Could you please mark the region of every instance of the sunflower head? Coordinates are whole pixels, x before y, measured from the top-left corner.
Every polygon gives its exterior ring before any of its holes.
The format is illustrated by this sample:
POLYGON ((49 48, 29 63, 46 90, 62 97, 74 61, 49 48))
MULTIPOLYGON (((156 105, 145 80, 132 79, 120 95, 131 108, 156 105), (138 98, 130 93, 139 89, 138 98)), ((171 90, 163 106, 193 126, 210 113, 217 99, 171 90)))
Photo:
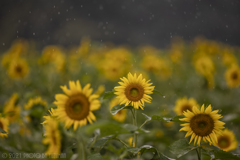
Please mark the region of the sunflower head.
POLYGON ((217 135, 221 133, 225 123, 224 123, 218 120, 223 117, 219 114, 217 114, 218 110, 212 111, 212 108, 210 104, 205 110, 203 104, 200 110, 195 106, 192 108, 192 112, 188 110, 183 113, 186 118, 179 119, 182 121, 187 123, 181 124, 181 126, 184 126, 179 130, 182 131, 187 131, 187 133, 185 137, 187 137, 191 135, 191 138, 189 143, 191 143, 194 138, 194 145, 196 142, 200 146, 201 139, 202 140, 211 144, 213 143, 217 143, 217 135))
POLYGON ((240 68, 236 65, 231 65, 231 67, 229 67, 225 73, 225 78, 227 82, 227 85, 231 88, 238 87, 240 84, 240 68))
POLYGON ((183 98, 181 98, 177 100, 175 105, 174 110, 177 115, 181 115, 185 112, 184 111, 190 110, 188 111, 192 111, 192 107, 194 106, 198 106, 198 105, 195 99, 192 98, 188 99, 185 97, 183 98))
POLYGON ((152 98, 147 94, 152 94, 155 87, 150 85, 153 84, 148 82, 151 80, 146 81, 146 80, 142 78, 142 74, 141 73, 138 77, 135 73, 134 76, 130 73, 129 73, 127 79, 126 77, 120 78, 123 82, 119 82, 120 86, 115 87, 114 90, 117 91, 113 94, 116 94, 120 104, 125 104, 125 106, 129 105, 130 103, 135 109, 139 109, 139 108, 143 109, 144 105, 144 102, 146 102, 150 103, 152 98))
MULTIPOLYGON (((42 142, 44 143, 42 144, 48 144, 48 148, 46 152, 47 155, 56 155, 60 154, 61 146, 61 136, 60 132, 58 128, 58 122, 56 120, 52 119, 50 122, 45 125, 44 124, 45 131, 46 129, 45 136, 45 137, 42 142)), ((56 158, 58 157, 54 157, 52 158, 56 158)))
MULTIPOLYGON (((121 110, 114 115, 112 115, 113 119, 120 122, 124 122, 126 118, 127 110, 125 109, 123 110, 121 110)), ((117 98, 115 98, 111 100, 110 103, 110 109, 109 107, 110 110, 115 106, 118 104, 119 104, 119 99, 117 98)))
POLYGON ((214 145, 218 146, 220 148, 225 151, 230 151, 236 149, 237 147, 238 142, 237 141, 233 132, 234 131, 231 131, 227 129, 223 130, 223 131, 221 135, 217 135, 218 142, 215 144, 214 145))
POLYGON ((12 60, 9 65, 8 72, 9 76, 14 79, 19 79, 25 77, 29 72, 29 68, 27 63, 24 59, 18 58, 13 60, 12 60))
POLYGON ((27 110, 32 108, 36 106, 40 106, 39 105, 44 107, 44 109, 47 105, 47 103, 44 99, 43 101, 41 97, 34 97, 36 98, 32 98, 28 100, 27 104, 25 104, 24 108, 27 109, 27 110))
POLYGON ((69 89, 65 86, 61 86, 62 90, 66 93, 64 94, 56 94, 55 97, 56 101, 53 103, 58 107, 56 111, 56 114, 59 120, 63 121, 65 123, 65 127, 68 128, 72 125, 73 125, 75 131, 76 130, 78 126, 86 125, 87 121, 91 123, 96 120, 96 118, 92 112, 93 111, 99 109, 100 105, 100 101, 97 98, 100 96, 93 94, 92 93, 92 89, 90 88, 90 84, 87 84, 86 86, 82 88, 80 83, 78 80, 76 83, 73 81, 69 81, 69 85, 70 89, 69 89))
MULTIPOLYGON (((7 132, 8 134, 9 130, 8 128, 9 122, 9 120, 7 118, 1 117, 0 116, 0 128, 7 132)), ((3 138, 9 136, 5 133, 0 133, 0 137, 2 137, 3 138)), ((0 115, 1 116, 1 113, 0 115)))

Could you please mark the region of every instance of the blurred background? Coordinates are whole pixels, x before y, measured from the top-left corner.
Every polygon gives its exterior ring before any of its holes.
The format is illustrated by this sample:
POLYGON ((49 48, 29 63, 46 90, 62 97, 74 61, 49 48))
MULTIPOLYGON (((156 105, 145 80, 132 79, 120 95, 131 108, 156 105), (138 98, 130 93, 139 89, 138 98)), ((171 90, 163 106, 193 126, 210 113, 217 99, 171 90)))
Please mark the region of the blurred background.
POLYGON ((78 45, 83 36, 89 36, 93 41, 106 42, 110 41, 116 44, 127 44, 133 46, 137 46, 145 44, 149 44, 158 47, 166 47, 171 41, 172 37, 177 36, 181 37, 185 40, 192 40, 197 36, 201 35, 208 39, 216 40, 233 45, 239 45, 240 29, 240 2, 236 0, 212 0, 211 2, 204 0, 191 0, 193 1, 181 0, 123 0, 119 1, 105 0, 101 1, 97 0, 81 0, 77 1, 67 0, 38 1, 26 0, 0 0, 0 31, 1 29, 0 44, 1 50, 5 50, 9 48, 14 40, 18 38, 23 38, 36 41, 41 48, 46 45, 55 44, 66 46, 78 45))

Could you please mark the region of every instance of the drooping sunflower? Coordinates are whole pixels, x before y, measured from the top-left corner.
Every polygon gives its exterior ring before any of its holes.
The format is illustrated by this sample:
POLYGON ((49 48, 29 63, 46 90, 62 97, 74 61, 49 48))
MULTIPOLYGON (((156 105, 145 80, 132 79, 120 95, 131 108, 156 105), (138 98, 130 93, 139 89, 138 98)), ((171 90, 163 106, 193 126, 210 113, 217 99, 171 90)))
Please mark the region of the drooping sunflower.
MULTIPOLYGON (((128 110, 125 109, 121 110, 114 115, 112 115, 113 119, 120 122, 124 122, 126 118, 127 111, 128 110)), ((115 106, 118 104, 119 104, 119 99, 115 97, 115 98, 110 101, 110 109, 109 107, 110 110, 115 106)))
POLYGON ((46 120, 40 124, 46 124, 53 119, 56 119, 57 115, 56 109, 57 111, 57 109, 50 108, 52 109, 48 110, 50 114, 51 115, 45 116, 42 117, 46 120))
POLYGON ((96 118, 92 112, 93 111, 99 109, 100 105, 100 101, 97 99, 99 96, 95 94, 92 94, 92 88, 90 88, 90 84, 87 84, 86 86, 82 88, 80 83, 78 80, 76 83, 73 81, 69 81, 69 85, 70 89, 67 88, 67 86, 61 86, 62 90, 66 93, 64 94, 56 94, 55 97, 56 101, 53 103, 58 107, 56 111, 57 111, 57 115, 60 121, 63 121, 65 124, 65 128, 69 128, 72 124, 75 131, 76 130, 78 126, 86 125, 88 120, 89 124, 96 120, 96 118))
POLYGON ((43 99, 39 96, 38 97, 32 98, 28 100, 27 104, 25 104, 24 108, 28 110, 29 108, 30 110, 33 106, 37 105, 40 105, 44 107, 48 106, 47 105, 47 102, 45 100, 41 100, 43 99))
POLYGON ((144 102, 151 103, 151 101, 152 97, 147 94, 152 94, 155 86, 150 86, 153 84, 148 82, 151 80, 146 81, 146 79, 143 79, 141 74, 137 77, 136 73, 135 75, 134 73, 134 77, 130 72, 127 79, 126 77, 120 78, 123 82, 119 82, 119 83, 121 86, 114 87, 114 90, 117 91, 113 93, 116 94, 118 99, 119 99, 120 105, 123 104, 126 106, 130 104, 136 109, 137 109, 141 108, 143 111, 144 103, 144 102))
POLYGON ((26 63, 25 59, 17 58, 15 59, 14 59, 10 62, 9 66, 8 71, 9 76, 14 79, 19 79, 25 77, 29 72, 29 68, 27 62, 26 63))
MULTIPOLYGON (((7 118, 1 117, 1 113, 0 116, 0 128, 7 132, 8 134, 9 130, 8 128, 9 122, 9 120, 7 118)), ((2 137, 3 138, 9 136, 5 133, 0 133, 0 137, 2 137)))
POLYGON ((58 123, 55 119, 51 119, 45 126, 44 124, 45 131, 46 129, 45 137, 42 142, 45 144, 49 145, 47 151, 45 153, 53 158, 58 158, 56 157, 60 154, 61 146, 61 136, 60 132, 58 128, 58 123))
POLYGON ((240 85, 240 68, 236 65, 231 65, 231 67, 229 67, 225 73, 225 78, 228 86, 232 88, 237 87, 240 85))
POLYGON ((177 115, 182 115, 184 112, 185 111, 187 110, 192 111, 192 107, 194 106, 198 106, 198 105, 195 99, 191 98, 187 99, 186 97, 182 98, 181 98, 177 100, 175 105, 174 110, 177 115))
POLYGON ((234 131, 231 131, 227 129, 223 130, 223 131, 221 135, 217 135, 218 142, 217 144, 213 144, 215 145, 222 149, 222 150, 226 151, 230 151, 236 149, 237 147, 238 142, 237 141, 233 132, 234 131))
POLYGON ((21 108, 17 103, 18 103, 18 100, 19 98, 17 93, 14 93, 4 105, 3 112, 5 115, 6 113, 6 118, 10 121, 8 122, 13 122, 17 120, 18 119, 20 114, 21 108))
POLYGON ((192 109, 192 112, 188 110, 183 113, 186 118, 182 118, 179 120, 186 122, 186 123, 180 125, 184 127, 179 130, 180 131, 187 131, 187 134, 184 136, 187 137, 191 135, 190 143, 194 140, 194 145, 197 141, 197 145, 201 146, 200 145, 201 140, 205 141, 210 143, 210 146, 213 142, 213 144, 217 143, 217 135, 222 133, 223 126, 225 123, 218 120, 223 117, 219 114, 217 114, 219 110, 216 110, 212 111, 212 108, 210 104, 205 110, 203 104, 200 111, 195 105, 192 109))

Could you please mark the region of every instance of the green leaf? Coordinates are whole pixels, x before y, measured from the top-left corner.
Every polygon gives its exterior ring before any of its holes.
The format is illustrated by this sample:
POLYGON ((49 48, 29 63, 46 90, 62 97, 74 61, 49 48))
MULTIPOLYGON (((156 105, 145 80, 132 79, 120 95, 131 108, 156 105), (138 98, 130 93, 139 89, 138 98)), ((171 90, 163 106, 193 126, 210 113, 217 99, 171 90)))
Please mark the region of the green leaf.
POLYGON ((214 151, 218 151, 221 149, 219 147, 212 145, 207 144, 209 143, 205 143, 201 144, 202 149, 209 153, 209 152, 214 151))
POLYGON ((122 124, 115 122, 103 121, 105 122, 98 122, 90 125, 86 127, 86 134, 87 134, 91 135, 96 129, 100 129, 100 132, 101 136, 116 135, 120 134, 129 133, 129 131, 125 128, 124 127, 122 124))
POLYGON ((182 156, 193 150, 198 148, 198 146, 194 146, 187 143, 189 142, 185 139, 179 139, 181 140, 176 141, 172 144, 170 146, 170 150, 173 154, 177 155, 177 159, 178 158, 182 156))
POLYGON ((109 92, 105 92, 103 98, 103 99, 107 99, 110 98, 115 95, 114 92, 115 91, 107 91, 109 92))
POLYGON ((94 143, 92 147, 95 148, 100 148, 100 149, 104 147, 108 141, 116 137, 113 135, 108 135, 110 136, 103 137, 98 140, 94 143))
POLYGON ((9 134, 5 131, 4 131, 0 126, 0 133, 9 134))
POLYGON ((158 150, 152 146, 148 145, 144 145, 144 146, 139 147, 141 148, 131 147, 127 148, 126 151, 128 151, 135 155, 138 154, 143 154, 147 152, 149 152, 153 153, 153 156, 151 160, 176 160, 171 158, 170 158, 158 152, 158 150))
POLYGON ((178 119, 185 118, 185 116, 183 115, 179 115, 174 117, 171 119, 171 121, 179 123, 185 123, 182 121, 178 119))
POLYGON ((151 118, 151 120, 155 120, 165 122, 169 122, 173 119, 172 118, 168 117, 163 117, 155 115, 154 114, 151 118))
POLYGON ((214 153, 214 160, 216 159, 217 160, 240 160, 240 156, 239 158, 237 155, 232 154, 232 153, 221 150, 217 151, 214 151, 213 155, 214 153))
POLYGON ((125 106, 117 105, 113 107, 110 112, 113 116, 114 115, 118 112, 123 109, 130 109, 134 107, 130 106, 125 106))
POLYGON ((147 115, 143 113, 142 114, 148 119, 146 120, 152 120, 150 119, 152 118, 147 115))
POLYGON ((166 97, 158 91, 154 89, 153 92, 154 93, 158 94, 164 97, 166 97))
POLYGON ((103 157, 99 154, 101 153, 97 153, 93 154, 87 157, 89 158, 86 159, 91 160, 104 160, 103 157))

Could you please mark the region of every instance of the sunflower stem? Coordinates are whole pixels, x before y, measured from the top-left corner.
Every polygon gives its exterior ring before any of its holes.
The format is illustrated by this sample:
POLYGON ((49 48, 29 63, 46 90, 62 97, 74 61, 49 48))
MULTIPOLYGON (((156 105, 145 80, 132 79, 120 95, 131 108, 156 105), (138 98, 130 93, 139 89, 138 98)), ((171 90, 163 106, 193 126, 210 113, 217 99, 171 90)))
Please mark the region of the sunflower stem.
POLYGON ((199 147, 200 148, 196 148, 196 151, 198 156, 198 160, 201 160, 201 148, 199 147))
POLYGON ((85 146, 82 136, 80 132, 78 133, 78 132, 75 132, 79 134, 77 135, 79 136, 75 136, 79 138, 77 138, 79 146, 78 154, 79 158, 81 154, 81 159, 86 160, 87 160, 86 155, 85 147, 83 146, 85 146))
MULTIPOLYGON (((134 115, 133 113, 134 116, 133 117, 133 123, 137 128, 137 111, 135 108, 133 111, 134 115)), ((137 136, 138 136, 135 130, 134 135, 134 142, 133 140, 134 144, 133 142, 133 147, 137 147, 137 136)))
POLYGON ((120 139, 118 138, 114 138, 117 140, 122 143, 125 147, 129 147, 127 144, 120 139))

